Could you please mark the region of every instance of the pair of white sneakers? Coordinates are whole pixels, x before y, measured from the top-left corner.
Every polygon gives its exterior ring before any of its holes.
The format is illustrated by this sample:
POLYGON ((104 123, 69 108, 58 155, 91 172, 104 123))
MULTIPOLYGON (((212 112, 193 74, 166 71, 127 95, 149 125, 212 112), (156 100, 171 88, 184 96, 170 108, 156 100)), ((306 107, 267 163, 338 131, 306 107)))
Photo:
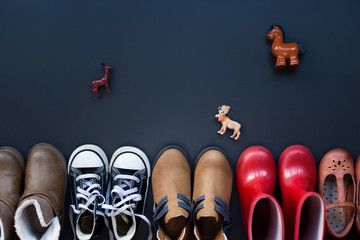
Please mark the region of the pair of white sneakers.
POLYGON ((151 170, 149 161, 145 153, 136 147, 127 146, 121 147, 115 151, 111 158, 110 165, 105 153, 100 147, 90 144, 79 146, 71 155, 68 165, 68 171, 72 203, 70 206, 70 221, 74 233, 74 237, 81 240, 90 239, 95 236, 101 231, 104 221, 109 229, 110 239, 125 240, 131 240, 140 227, 143 220, 149 225, 149 234, 148 239, 152 239, 151 224, 144 214, 151 170))

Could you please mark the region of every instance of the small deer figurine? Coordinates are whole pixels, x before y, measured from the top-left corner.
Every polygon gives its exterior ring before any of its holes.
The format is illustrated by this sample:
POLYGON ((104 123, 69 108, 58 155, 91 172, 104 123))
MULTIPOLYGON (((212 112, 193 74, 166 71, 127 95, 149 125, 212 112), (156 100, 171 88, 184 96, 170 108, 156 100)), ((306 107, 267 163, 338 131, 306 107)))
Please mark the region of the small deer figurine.
POLYGON ((215 116, 222 124, 222 128, 217 132, 222 135, 226 132, 227 128, 231 129, 235 130, 234 131, 233 135, 231 135, 231 138, 234 138, 236 140, 238 140, 240 133, 241 124, 237 122, 232 120, 228 117, 226 115, 229 111, 230 110, 230 106, 226 105, 222 105, 221 107, 218 107, 218 114, 215 115, 215 116))
POLYGON ((105 85, 109 94, 111 94, 111 92, 108 85, 109 74, 109 70, 113 67, 103 64, 105 63, 101 63, 105 70, 105 74, 104 77, 101 78, 92 82, 92 90, 93 98, 96 99, 96 95, 97 94, 100 98, 101 97, 100 93, 98 91, 98 87, 104 85, 105 85), (96 94, 94 93, 96 92, 96 94))

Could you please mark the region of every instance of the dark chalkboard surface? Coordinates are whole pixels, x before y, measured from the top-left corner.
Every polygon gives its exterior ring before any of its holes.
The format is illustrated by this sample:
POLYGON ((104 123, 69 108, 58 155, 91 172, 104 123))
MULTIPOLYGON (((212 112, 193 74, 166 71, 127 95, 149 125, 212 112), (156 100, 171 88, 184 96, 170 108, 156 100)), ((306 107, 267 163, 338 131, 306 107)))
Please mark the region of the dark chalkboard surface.
MULTIPOLYGON (((178 144, 186 149, 192 161, 203 148, 209 145, 219 146, 227 152, 234 168, 239 155, 248 146, 259 144, 268 147, 277 159, 284 148, 293 144, 303 144, 310 147, 318 163, 326 152, 335 147, 347 148, 355 158, 359 153, 360 119, 359 105, 360 101, 360 0, 299 1, 270 0, 187 0, 179 1, 157 0, 53 0, 1 0, 0 5, 0 145, 10 145, 20 150, 25 155, 34 144, 41 142, 51 143, 60 149, 67 159, 76 147, 85 143, 93 143, 103 147, 109 158, 119 146, 133 145, 142 149, 152 161, 161 148, 170 144, 178 144), (279 24, 286 30, 287 42, 298 41, 303 43, 306 54, 302 57, 300 67, 295 71, 276 71, 266 36, 271 24, 279 24), (220 104, 231 104, 229 116, 242 124, 242 135, 237 142, 229 138, 230 132, 222 137, 215 132, 222 126, 214 117, 220 104), (104 87, 100 91, 104 98, 92 100, 90 82, 103 76, 102 61, 113 66, 109 82, 112 94, 108 95, 104 87)), ((229 239, 245 239, 235 187, 231 204, 233 228, 228 235, 229 239)), ((73 239, 70 225, 67 219, 62 239, 73 239)), ((150 192, 146 214, 150 219, 152 215, 152 195, 150 192)), ((148 229, 144 226, 134 239, 145 239, 148 229)), ((347 239, 360 239, 354 230, 347 239)), ((277 186, 276 197, 280 201, 280 192, 277 186)), ((108 239, 105 230, 100 239, 108 239)), ((67 193, 67 207, 70 202, 67 193)))

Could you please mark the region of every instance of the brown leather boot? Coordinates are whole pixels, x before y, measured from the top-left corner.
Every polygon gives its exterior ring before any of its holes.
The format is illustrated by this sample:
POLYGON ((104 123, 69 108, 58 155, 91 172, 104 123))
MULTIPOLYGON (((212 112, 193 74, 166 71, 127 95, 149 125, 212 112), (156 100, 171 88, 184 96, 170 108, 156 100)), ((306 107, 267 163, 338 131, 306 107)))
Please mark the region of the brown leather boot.
POLYGON ((12 240, 15 233, 14 224, 14 214, 19 200, 23 185, 24 166, 25 166, 24 160, 21 154, 16 150, 12 148, 8 147, 1 147, 0 150, 0 212, 0 240, 12 240))
POLYGON ((15 225, 16 231, 20 239, 29 240, 35 239, 48 240, 58 239, 61 231, 61 223, 63 219, 63 206, 67 181, 66 162, 61 152, 51 145, 47 144, 38 144, 33 147, 29 153, 26 166, 24 194, 21 197, 18 209, 15 214, 15 225))
POLYGON ((225 154, 219 149, 215 147, 210 147, 203 150, 199 155, 196 166, 194 176, 193 198, 194 204, 194 234, 197 240, 226 240, 227 238, 225 234, 230 227, 230 214, 229 207, 232 189, 233 177, 231 168, 225 154))
POLYGON ((181 240, 186 239, 189 232, 189 227, 191 219, 191 206, 190 202, 191 194, 191 173, 188 161, 180 147, 170 146, 161 151, 154 163, 152 179, 152 184, 154 203, 154 221, 157 239, 162 240, 176 239, 181 240))

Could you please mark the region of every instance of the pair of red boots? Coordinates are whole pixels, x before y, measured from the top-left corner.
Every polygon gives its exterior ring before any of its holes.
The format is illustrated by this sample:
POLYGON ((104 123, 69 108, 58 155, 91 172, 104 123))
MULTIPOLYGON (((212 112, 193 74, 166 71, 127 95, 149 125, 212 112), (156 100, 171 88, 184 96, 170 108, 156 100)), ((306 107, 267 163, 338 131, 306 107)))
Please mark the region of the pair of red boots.
POLYGON ((285 149, 281 155, 278 164, 278 172, 281 192, 282 194, 282 209, 277 201, 273 196, 276 183, 276 165, 273 157, 270 151, 264 147, 258 146, 249 147, 240 155, 236 169, 236 178, 240 205, 244 227, 248 235, 249 240, 267 239, 272 240, 292 239, 297 240, 319 240, 324 238, 325 214, 325 205, 323 199, 318 193, 314 192, 316 184, 317 174, 316 166, 314 158, 308 148, 300 145, 294 145, 285 149))

